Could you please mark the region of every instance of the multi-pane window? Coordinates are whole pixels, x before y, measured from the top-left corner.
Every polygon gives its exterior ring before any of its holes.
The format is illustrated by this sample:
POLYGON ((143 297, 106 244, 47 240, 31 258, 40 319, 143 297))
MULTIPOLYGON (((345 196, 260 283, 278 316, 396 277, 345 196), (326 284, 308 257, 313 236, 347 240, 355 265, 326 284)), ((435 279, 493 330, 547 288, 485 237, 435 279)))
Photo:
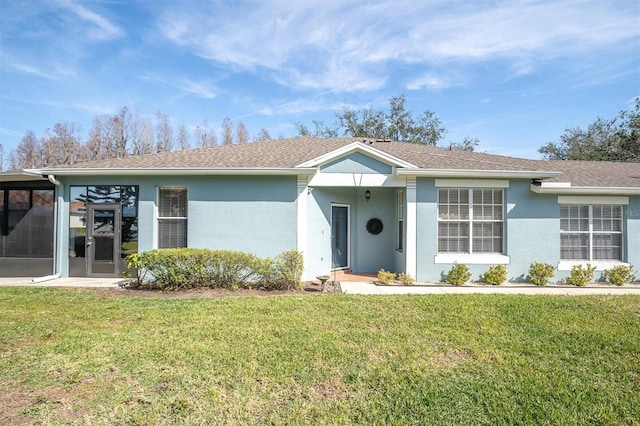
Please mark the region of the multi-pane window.
POLYGON ((158 243, 158 248, 175 248, 187 246, 187 188, 165 187, 160 187, 158 193, 158 234, 159 238, 158 243))
POLYGON ((438 194, 438 253, 503 253, 503 189, 490 189, 440 188, 438 194))
POLYGON ((617 205, 560 205, 561 220, 560 224, 561 232, 561 260, 622 260, 622 207, 617 205))
POLYGON ((404 244, 404 194, 402 191, 398 191, 397 194, 397 250, 402 251, 404 244))

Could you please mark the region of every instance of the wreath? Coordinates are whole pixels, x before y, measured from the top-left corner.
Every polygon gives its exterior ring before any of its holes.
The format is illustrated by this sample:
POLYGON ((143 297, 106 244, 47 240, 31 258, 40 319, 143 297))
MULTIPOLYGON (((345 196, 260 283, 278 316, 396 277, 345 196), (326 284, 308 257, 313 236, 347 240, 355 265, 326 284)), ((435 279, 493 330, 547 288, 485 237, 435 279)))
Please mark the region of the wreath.
POLYGON ((366 224, 366 228, 368 232, 369 233, 373 235, 377 235, 381 233, 383 229, 383 224, 381 220, 377 218, 372 218, 368 220, 366 224))

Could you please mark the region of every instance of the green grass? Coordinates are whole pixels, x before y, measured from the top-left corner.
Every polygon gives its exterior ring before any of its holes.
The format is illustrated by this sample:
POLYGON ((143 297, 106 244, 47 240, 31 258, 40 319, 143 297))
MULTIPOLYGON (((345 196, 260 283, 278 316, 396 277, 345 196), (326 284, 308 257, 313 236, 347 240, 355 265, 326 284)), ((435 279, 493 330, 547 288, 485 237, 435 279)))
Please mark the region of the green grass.
POLYGON ((0 288, 0 424, 373 424, 378 425, 431 424, 637 424, 640 417, 640 296, 558 297, 550 296, 450 295, 371 297, 336 295, 208 298, 151 298, 111 296, 84 290, 20 288, 0 288))

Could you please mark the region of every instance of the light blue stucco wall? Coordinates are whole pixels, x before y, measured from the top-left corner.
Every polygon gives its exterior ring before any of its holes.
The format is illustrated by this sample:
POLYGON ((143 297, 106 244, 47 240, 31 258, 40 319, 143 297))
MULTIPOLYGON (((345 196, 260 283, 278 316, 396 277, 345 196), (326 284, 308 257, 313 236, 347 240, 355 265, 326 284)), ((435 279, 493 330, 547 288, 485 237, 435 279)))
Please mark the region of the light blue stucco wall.
POLYGON ((627 262, 628 262, 634 266, 636 276, 636 280, 640 281, 640 196, 633 197, 630 197, 630 202, 624 212, 624 216, 625 220, 624 225, 625 233, 624 238, 627 250, 625 254, 627 262))
MULTIPOLYGON (((531 262, 544 262, 556 266, 560 258, 560 223, 559 219, 560 211, 557 201, 557 195, 539 194, 531 192, 529 180, 511 180, 509 188, 505 189, 506 213, 506 225, 505 229, 506 243, 506 253, 510 258, 510 264, 506 265, 509 279, 513 281, 524 281, 526 277, 531 262)), ((484 267, 478 274, 484 273, 488 267, 484 267)))
POLYGON ((395 225, 394 200, 395 192, 394 188, 322 188, 313 188, 307 202, 307 249, 305 255, 306 266, 309 276, 313 277, 320 274, 328 274, 331 269, 331 206, 336 203, 350 206, 350 268, 355 272, 369 273, 376 272, 382 268, 389 270, 395 270, 395 225), (366 231, 366 222, 373 217, 377 217, 383 222, 384 228, 380 234, 373 236, 366 231), (364 196, 366 189, 371 190, 371 198, 368 203, 364 196))
POLYGON ((188 229, 187 240, 190 247, 237 250, 250 252, 262 257, 274 256, 286 250, 297 249, 296 176, 290 176, 151 176, 122 176, 118 177, 61 177, 63 200, 60 210, 58 248, 62 254, 59 258, 58 271, 64 276, 68 275, 69 186, 74 185, 139 185, 138 236, 138 251, 144 251, 157 248, 156 202, 158 186, 169 186, 186 187, 188 191, 188 229))
POLYGON ((335 160, 324 165, 320 168, 322 173, 351 173, 374 174, 392 174, 392 167, 368 156, 358 152, 355 152, 335 160))
MULTIPOLYGON (((506 205, 506 214, 504 230, 504 250, 509 259, 507 267, 509 280, 524 280, 531 262, 536 261, 550 263, 555 266, 559 260, 559 207, 557 203, 557 196, 536 194, 530 191, 528 180, 511 180, 508 188, 504 188, 504 201, 506 205)), ((437 190, 434 179, 417 179, 417 275, 419 281, 440 281, 453 265, 448 263, 436 264, 435 259, 437 252, 437 190)), ((492 264, 468 264, 473 280, 477 280, 492 264)))

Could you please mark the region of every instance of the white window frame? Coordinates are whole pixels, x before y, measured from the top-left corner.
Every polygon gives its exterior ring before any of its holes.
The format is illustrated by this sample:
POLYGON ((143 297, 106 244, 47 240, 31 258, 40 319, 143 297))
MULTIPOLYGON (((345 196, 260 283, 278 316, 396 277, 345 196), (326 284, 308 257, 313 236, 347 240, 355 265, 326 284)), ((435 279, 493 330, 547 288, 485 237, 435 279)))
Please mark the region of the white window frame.
POLYGON ((453 222, 463 222, 468 226, 469 252, 438 252, 434 260, 436 264, 443 264, 456 262, 470 264, 510 264, 510 258, 505 253, 506 235, 505 231, 506 221, 506 202, 504 189, 509 186, 508 181, 491 181, 485 180, 474 182, 466 180, 458 181, 446 179, 437 179, 436 184, 438 193, 437 208, 436 246, 440 245, 438 233, 440 223, 453 222), (474 219, 473 213, 474 207, 473 190, 500 190, 502 200, 501 204, 502 214, 501 220, 480 220, 474 219), (474 222, 478 223, 493 222, 500 222, 502 231, 501 238, 501 252, 475 252, 473 246, 473 228, 474 222), (440 189, 450 190, 451 189, 468 191, 468 218, 461 220, 454 220, 440 217, 439 209, 440 207, 440 189))
POLYGON ((185 245, 177 248, 188 247, 188 208, 189 200, 188 196, 189 192, 187 186, 158 186, 157 191, 156 198, 158 201, 156 205, 156 218, 157 230, 156 243, 158 248, 160 248, 160 242, 162 237, 160 234, 160 225, 161 221, 184 221, 186 226, 185 241, 185 245), (164 216, 160 216, 160 207, 161 191, 166 190, 178 190, 180 189, 186 191, 186 207, 185 205, 186 216, 176 216, 170 217, 164 216))
MULTIPOLYGON (((625 208, 629 203, 629 197, 623 196, 561 196, 557 196, 559 206, 568 205, 576 205, 589 206, 589 230, 592 231, 593 211, 592 207, 596 205, 606 205, 620 207, 621 211, 621 231, 621 258, 624 258, 625 247, 624 228, 624 216, 625 208)), ((615 266, 622 265, 629 266, 628 263, 622 260, 593 260, 593 254, 592 234, 590 234, 590 245, 589 260, 565 260, 561 259, 558 263, 558 270, 563 271, 570 271, 573 266, 589 264, 596 267, 597 272, 615 266)))
POLYGON ((397 204, 396 213, 397 217, 396 236, 396 250, 402 252, 404 251, 405 240, 404 235, 405 230, 404 215, 404 192, 401 190, 397 192, 397 198, 396 196, 397 204))

